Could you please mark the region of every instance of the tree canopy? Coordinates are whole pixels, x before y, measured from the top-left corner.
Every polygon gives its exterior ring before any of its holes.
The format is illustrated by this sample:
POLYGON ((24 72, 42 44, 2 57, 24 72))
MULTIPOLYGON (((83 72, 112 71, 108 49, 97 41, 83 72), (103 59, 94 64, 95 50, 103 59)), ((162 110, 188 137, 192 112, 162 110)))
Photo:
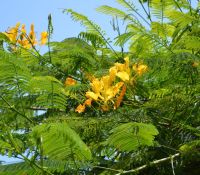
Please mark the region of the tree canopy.
POLYGON ((77 37, 67 38, 60 42, 50 41, 54 30, 50 14, 48 18, 48 30, 41 32, 41 36, 36 36, 33 23, 28 33, 25 25, 18 23, 7 31, 0 34, 0 154, 18 158, 23 161, 13 164, 0 164, 0 175, 50 175, 81 174, 86 175, 98 174, 105 175, 139 174, 158 175, 162 174, 199 175, 200 171, 200 39, 200 4, 199 0, 196 7, 192 6, 190 0, 137 0, 141 10, 138 10, 133 1, 121 0, 115 0, 121 5, 121 9, 105 5, 97 8, 98 12, 111 16, 113 30, 116 34, 115 40, 111 40, 104 30, 97 24, 84 15, 67 8, 62 12, 71 16, 72 20, 85 27, 85 31, 81 31, 77 37), (41 54, 38 48, 45 44, 48 48, 46 54, 41 54), (120 21, 126 27, 123 33, 120 27, 120 21))

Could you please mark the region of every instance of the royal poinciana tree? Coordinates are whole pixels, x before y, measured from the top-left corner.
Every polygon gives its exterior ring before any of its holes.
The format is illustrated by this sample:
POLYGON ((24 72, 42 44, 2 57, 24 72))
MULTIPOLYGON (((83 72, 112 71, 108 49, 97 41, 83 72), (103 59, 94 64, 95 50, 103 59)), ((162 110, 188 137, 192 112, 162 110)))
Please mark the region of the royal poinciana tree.
POLYGON ((84 26, 86 30, 82 32, 75 38, 68 38, 60 42, 51 42, 53 27, 50 15, 48 19, 49 23, 47 32, 41 32, 41 39, 35 33, 33 24, 30 28, 30 32, 26 31, 26 26, 19 24, 0 34, 0 150, 0 154, 22 159, 19 163, 0 166, 0 174, 11 175, 27 175, 34 174, 49 175, 82 174, 107 174, 146 174, 151 175, 169 174, 194 175, 200 174, 200 36, 200 9, 198 0, 195 2, 196 6, 191 5, 191 0, 138 0, 139 9, 134 5, 135 1, 116 0, 123 9, 119 9, 105 5, 98 8, 96 11, 112 16, 113 32, 117 34, 113 41, 100 27, 85 16, 70 9, 63 10, 75 21, 84 26), (42 55, 37 49, 46 43, 48 48, 47 53, 42 55), (125 25, 125 30, 120 29, 121 24, 125 25))

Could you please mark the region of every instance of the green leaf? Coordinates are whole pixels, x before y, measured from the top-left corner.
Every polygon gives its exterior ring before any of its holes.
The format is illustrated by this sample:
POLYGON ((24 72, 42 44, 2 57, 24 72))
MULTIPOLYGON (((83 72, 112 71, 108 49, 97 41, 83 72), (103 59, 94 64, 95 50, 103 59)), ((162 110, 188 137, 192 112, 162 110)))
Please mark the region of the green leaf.
POLYGON ((134 122, 130 122, 130 123, 123 124, 115 128, 111 131, 112 133, 110 137, 108 138, 107 143, 108 145, 113 146, 122 151, 133 151, 137 149, 142 146, 153 146, 154 142, 153 142, 156 135, 158 135, 158 131, 154 125, 150 124, 138 123, 134 122))
POLYGON ((69 127, 67 123, 52 123, 48 124, 44 124, 34 127, 31 135, 36 142, 37 145, 38 139, 39 139, 42 145, 45 156, 46 155, 50 158, 57 160, 63 160, 67 158, 68 157, 73 156, 75 160, 80 160, 87 159, 87 160, 91 159, 91 153, 89 149, 81 139, 76 132, 69 127))
POLYGON ((63 85, 60 81, 55 78, 51 76, 34 76, 29 82, 29 87, 30 93, 32 93, 36 95, 38 95, 35 105, 37 106, 41 106, 47 108, 55 108, 62 109, 64 110, 66 106, 66 96, 64 93, 63 85))
POLYGON ((130 15, 116 8, 111 7, 106 5, 102 5, 104 6, 101 6, 96 9, 97 11, 105 14, 110 15, 113 17, 118 17, 122 19, 123 20, 128 20, 129 22, 133 22, 134 20, 130 15))
POLYGON ((9 42, 9 38, 2 32, 0 32, 0 40, 3 40, 9 42))
POLYGON ((32 167, 28 164, 25 162, 19 162, 21 163, 17 163, 5 165, 0 165, 0 175, 27 175, 25 174, 32 175, 40 175, 43 173, 40 170, 32 169, 32 167))
POLYGON ((86 27, 87 32, 96 34, 100 36, 104 41, 104 37, 103 37, 105 34, 106 33, 102 31, 99 25, 96 24, 89 19, 87 19, 89 18, 85 16, 76 12, 71 9, 67 9, 63 11, 71 15, 71 17, 74 21, 79 22, 85 27, 86 27))

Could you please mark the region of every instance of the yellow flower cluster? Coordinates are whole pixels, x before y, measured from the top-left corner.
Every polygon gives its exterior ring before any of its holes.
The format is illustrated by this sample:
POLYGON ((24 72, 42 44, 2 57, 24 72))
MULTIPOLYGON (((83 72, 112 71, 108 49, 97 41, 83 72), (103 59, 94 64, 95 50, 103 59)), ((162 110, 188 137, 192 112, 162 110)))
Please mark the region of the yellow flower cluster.
MULTIPOLYGON (((11 27, 8 31, 4 33, 14 45, 18 44, 23 47, 28 49, 37 44, 38 44, 38 43, 36 39, 36 35, 34 29, 34 24, 31 24, 30 29, 29 35, 28 33, 27 35, 25 24, 22 24, 21 29, 20 27, 20 23, 18 23, 13 27, 11 27)), ((40 43, 39 44, 42 45, 46 44, 48 37, 48 33, 46 32, 42 32, 41 35, 40 43)))
POLYGON ((110 109, 110 104, 113 104, 115 109, 119 107, 122 100, 126 92, 126 87, 125 83, 131 83, 131 82, 136 76, 140 76, 145 72, 147 71, 147 66, 142 64, 134 64, 131 70, 130 66, 129 59, 127 56, 126 58, 124 58, 125 63, 123 64, 118 62, 114 64, 114 66, 109 69, 109 75, 104 76, 99 79, 98 78, 94 78, 90 84, 91 86, 91 90, 86 92, 86 94, 87 100, 82 104, 84 105, 80 104, 76 109, 76 112, 81 113, 85 111, 86 106, 91 106, 92 101, 94 101, 100 104, 102 111, 106 111, 110 109), (116 82, 117 77, 120 81, 116 83, 116 82), (132 78, 133 70, 135 74, 132 78), (121 87, 122 89, 120 93, 120 91, 121 87))

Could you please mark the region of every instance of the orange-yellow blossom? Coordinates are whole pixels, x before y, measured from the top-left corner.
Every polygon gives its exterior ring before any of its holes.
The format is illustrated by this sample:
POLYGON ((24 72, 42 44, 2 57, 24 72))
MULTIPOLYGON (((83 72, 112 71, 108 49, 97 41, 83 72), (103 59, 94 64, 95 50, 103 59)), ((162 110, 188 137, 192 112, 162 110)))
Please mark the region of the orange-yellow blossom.
POLYGON ((77 107, 75 111, 79 113, 81 113, 85 111, 86 106, 89 106, 90 108, 92 101, 92 99, 90 98, 86 100, 83 104, 84 105, 81 104, 77 107))
POLYGON ((112 83, 113 83, 112 80, 113 80, 111 76, 107 75, 108 76, 103 76, 100 80, 98 79, 97 78, 93 80, 91 84, 92 90, 93 91, 87 91, 86 93, 86 97, 89 98, 90 98, 96 101, 104 101, 102 102, 106 103, 110 100, 115 97, 124 83, 123 82, 119 82, 113 86, 112 83))
MULTIPOLYGON (((90 103, 89 104, 88 106, 92 104, 91 103, 92 100, 100 102, 102 104, 101 107, 102 110, 105 111, 109 110, 109 103, 107 102, 111 101, 113 104, 117 94, 119 93, 121 88, 124 84, 124 82, 129 81, 131 72, 129 65, 129 59, 127 56, 125 59, 124 57, 125 62, 124 64, 120 63, 115 63, 115 65, 109 69, 109 75, 104 76, 99 79, 97 78, 92 78, 92 82, 90 83, 91 87, 91 90, 86 92, 86 97, 88 98, 83 105, 79 105, 76 110, 78 112, 83 112, 85 109, 86 104, 90 103), (114 84, 116 77, 118 77, 123 81, 114 84)), ((115 104, 115 108, 118 107, 120 104, 125 93, 125 89, 123 92, 123 97, 121 93, 120 100, 118 97, 118 105, 116 106, 115 104)))
POLYGON ((84 103, 85 105, 90 107, 92 102, 92 99, 91 98, 87 99, 84 103))
POLYGON ((148 66, 143 64, 134 64, 133 66, 133 70, 140 76, 148 70, 148 66))
POLYGON ((123 85, 122 89, 118 98, 117 99, 115 104, 114 109, 117 109, 120 105, 126 92, 126 85, 123 85))
POLYGON ((4 33, 9 39, 11 42, 16 43, 18 33, 19 29, 20 23, 17 23, 15 27, 10 28, 8 31, 4 33))
POLYGON ((31 24, 29 36, 30 42, 33 44, 31 45, 36 45, 37 44, 35 31, 34 30, 34 24, 31 24))
POLYGON ((75 111, 79 113, 81 113, 85 111, 85 105, 84 104, 82 105, 80 104, 76 109, 75 111))
POLYGON ((22 38, 18 40, 18 43, 23 47, 27 49, 31 48, 31 44, 30 43, 26 38, 22 38))
POLYGON ((111 67, 109 71, 111 72, 109 73, 114 73, 115 71, 115 76, 119 77, 122 81, 126 82, 130 80, 130 76, 131 72, 129 65, 129 57, 126 57, 124 58, 125 62, 124 64, 120 63, 114 63, 116 64, 112 67, 111 67))
POLYGON ((22 33, 26 34, 26 29, 25 24, 22 24, 21 30, 21 34, 22 33))
POLYGON ((27 37, 29 36, 26 36, 26 28, 25 24, 22 24, 21 31, 20 29, 21 33, 17 41, 17 43, 21 45, 23 47, 28 49, 31 48, 31 45, 27 37))
MULTIPOLYGON (((35 25, 31 24, 29 36, 28 34, 27 36, 25 24, 22 24, 21 28, 19 31, 20 23, 17 23, 15 27, 10 28, 7 32, 4 33, 9 39, 12 43, 16 44, 17 43, 23 47, 26 48, 30 48, 35 45, 37 44, 36 35, 34 30, 34 26, 35 25)), ((48 33, 46 32, 42 32, 41 35, 41 45, 44 45, 47 41, 48 33)))
POLYGON ((64 84, 65 84, 65 86, 75 85, 77 83, 76 80, 73 79, 69 77, 67 77, 64 84))
POLYGON ((41 35, 41 43, 39 44, 44 45, 47 43, 48 38, 48 34, 45 30, 45 32, 42 32, 41 35))

